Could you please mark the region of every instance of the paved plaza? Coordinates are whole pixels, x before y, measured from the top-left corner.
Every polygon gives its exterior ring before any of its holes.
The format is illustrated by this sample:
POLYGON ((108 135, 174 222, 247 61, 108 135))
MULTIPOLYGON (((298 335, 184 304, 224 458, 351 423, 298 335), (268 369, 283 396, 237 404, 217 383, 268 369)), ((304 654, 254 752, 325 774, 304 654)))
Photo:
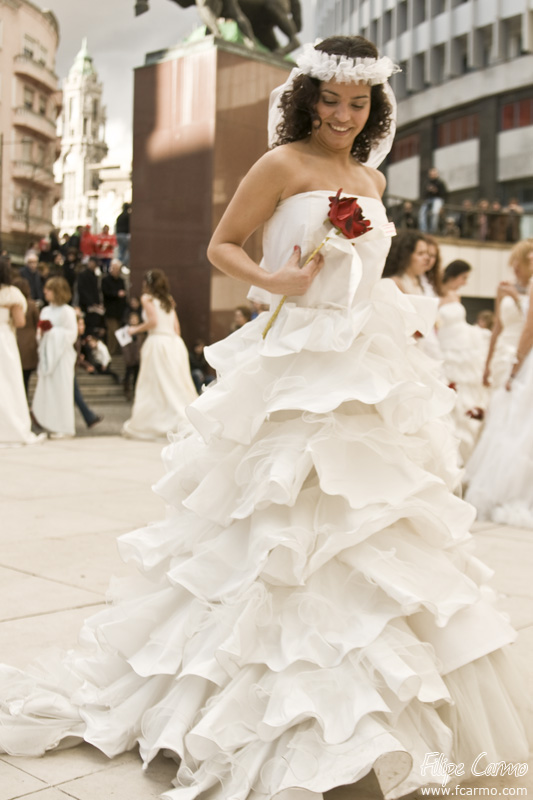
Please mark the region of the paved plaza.
MULTIPOLYGON (((21 668, 50 645, 73 647, 83 619, 102 607, 110 575, 126 575, 129 569, 119 559, 115 542, 117 536, 163 516, 163 505, 150 488, 162 474, 161 443, 136 442, 113 435, 96 435, 96 427, 88 437, 51 441, 32 447, 0 450, 0 660, 21 668)), ((45 800, 151 800, 170 787, 177 765, 160 755, 144 773, 138 757, 133 751, 111 760, 85 744, 75 749, 51 753, 41 759, 0 757, 0 800, 23 798, 45 800)), ((493 585, 502 595, 501 604, 520 633, 515 648, 525 665, 533 662, 533 587, 530 575, 533 558, 533 532, 482 523, 475 527, 477 554, 495 570, 493 585)), ((521 796, 503 789, 527 788, 533 798, 533 761, 525 778, 483 779, 460 787, 491 788, 491 796, 521 796)), ((328 793, 326 800, 377 800, 381 795, 370 778, 363 786, 328 793)))

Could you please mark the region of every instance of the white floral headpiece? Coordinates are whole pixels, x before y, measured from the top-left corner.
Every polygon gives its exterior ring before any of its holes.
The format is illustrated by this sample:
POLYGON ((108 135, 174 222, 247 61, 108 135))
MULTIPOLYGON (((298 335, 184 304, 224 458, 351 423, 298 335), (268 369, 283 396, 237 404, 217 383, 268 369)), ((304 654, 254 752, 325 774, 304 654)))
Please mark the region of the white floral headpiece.
POLYGON ((341 83, 364 82, 370 85, 384 84, 391 75, 401 71, 401 68, 397 65, 387 56, 378 59, 370 57, 359 58, 352 58, 342 55, 331 54, 315 49, 320 40, 313 44, 307 44, 303 46, 303 51, 296 60, 296 74, 304 74, 322 81, 329 81, 334 79, 341 83))

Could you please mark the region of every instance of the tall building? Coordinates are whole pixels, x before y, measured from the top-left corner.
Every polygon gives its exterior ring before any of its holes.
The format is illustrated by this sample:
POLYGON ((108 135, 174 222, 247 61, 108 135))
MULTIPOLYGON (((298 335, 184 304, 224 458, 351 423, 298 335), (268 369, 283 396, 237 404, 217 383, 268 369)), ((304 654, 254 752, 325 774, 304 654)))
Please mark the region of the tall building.
POLYGON ((56 167, 56 178, 61 187, 61 197, 54 212, 54 221, 61 232, 71 233, 79 225, 92 225, 93 231, 97 229, 99 190, 100 181, 98 170, 108 150, 105 140, 106 113, 102 101, 103 88, 87 48, 87 40, 84 39, 67 78, 63 83, 63 106, 58 131, 61 141, 61 151, 56 167))
POLYGON ((15 256, 24 252, 30 242, 48 234, 52 226, 52 207, 57 198, 52 165, 57 155, 56 121, 61 101, 55 69, 55 61, 59 38, 59 27, 56 17, 49 11, 44 11, 28 0, 1 0, 0 5, 0 229, 2 246, 15 256))
MULTIPOLYGON (((388 190, 391 195, 412 199, 419 198, 428 167, 437 166, 450 191, 449 200, 457 204, 466 199, 498 199, 505 204, 515 196, 526 209, 533 210, 533 9, 530 0, 430 0, 321 0, 316 11, 317 34, 322 37, 337 33, 362 35, 375 42, 382 55, 388 55, 401 66, 403 71, 391 80, 398 102, 398 135, 388 162, 388 190)), ((522 235, 533 233, 523 228, 522 235)))

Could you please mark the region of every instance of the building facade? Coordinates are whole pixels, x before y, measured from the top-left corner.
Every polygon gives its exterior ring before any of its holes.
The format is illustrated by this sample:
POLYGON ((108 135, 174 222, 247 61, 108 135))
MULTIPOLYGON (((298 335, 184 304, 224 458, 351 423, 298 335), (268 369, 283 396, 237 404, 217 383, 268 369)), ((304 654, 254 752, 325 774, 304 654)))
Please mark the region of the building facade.
POLYGON ((62 103, 54 67, 59 39, 59 28, 57 20, 51 12, 42 10, 27 0, 0 0, 0 228, 2 247, 14 255, 23 253, 31 242, 48 234, 52 226, 52 209, 57 197, 53 173, 53 165, 58 153, 57 145, 56 120, 62 103))
MULTIPOLYGON (((389 55, 403 70, 391 80, 398 102, 398 131, 394 147, 386 165, 389 195, 415 200, 420 197, 427 170, 432 166, 437 167, 449 190, 449 202, 458 204, 467 199, 474 201, 485 198, 506 204, 515 197, 527 210, 533 211, 533 7, 531 0, 401 0, 321 0, 316 11, 317 34, 322 37, 334 34, 361 34, 374 42, 382 55, 389 55)), ((522 235, 533 235, 530 215, 523 220, 522 235)))
POLYGON ((87 40, 84 39, 67 78, 63 83, 63 105, 58 127, 61 145, 60 153, 55 172, 57 181, 61 188, 61 195, 54 212, 54 221, 61 233, 72 233, 78 225, 91 225, 94 231, 98 230, 98 207, 100 191, 99 169, 108 150, 105 140, 106 111, 102 103, 103 88, 87 48, 87 40))

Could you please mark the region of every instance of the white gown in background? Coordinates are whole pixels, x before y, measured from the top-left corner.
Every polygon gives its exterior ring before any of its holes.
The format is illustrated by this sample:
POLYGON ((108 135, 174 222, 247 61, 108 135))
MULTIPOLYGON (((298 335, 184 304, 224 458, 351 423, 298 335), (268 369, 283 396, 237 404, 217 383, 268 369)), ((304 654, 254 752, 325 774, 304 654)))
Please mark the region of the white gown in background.
POLYGON ((448 383, 454 385, 456 400, 452 415, 455 432, 460 441, 459 449, 462 463, 466 463, 472 452, 481 431, 483 414, 478 418, 469 416, 468 412, 486 411, 490 391, 483 384, 483 375, 490 339, 490 332, 466 321, 466 310, 461 302, 448 302, 440 306, 438 316, 437 335, 443 359, 443 369, 448 383))
POLYGON ((161 306, 160 301, 154 297, 153 302, 157 317, 156 327, 150 330, 141 350, 141 364, 135 392, 131 418, 124 423, 123 434, 134 438, 149 439, 166 438, 169 433, 175 433, 186 421, 185 410, 198 396, 191 377, 188 352, 184 342, 174 329, 174 313, 165 311, 161 306))
POLYGON ((21 306, 26 313, 27 303, 25 297, 17 287, 4 285, 0 289, 0 446, 10 446, 36 443, 42 439, 31 432, 31 422, 26 394, 24 388, 22 366, 15 332, 10 315, 10 307, 14 305, 21 306))
POLYGON ((76 314, 73 308, 66 304, 58 306, 52 304, 41 309, 40 320, 49 320, 53 328, 42 334, 39 344, 39 361, 37 371, 37 383, 32 403, 32 411, 39 425, 49 432, 75 436, 74 389, 74 372, 76 357, 74 347, 78 334, 76 314))
MULTIPOLYGON (((460 478, 454 438, 441 418, 450 412, 455 396, 437 377, 438 366, 416 346, 413 333, 433 329, 435 303, 401 293, 392 280, 379 280, 388 248, 385 210, 379 200, 361 197, 359 201, 374 230, 351 242, 336 236, 325 247, 325 265, 306 295, 286 304, 264 340, 267 312, 206 350, 219 378, 187 411, 194 428, 164 448, 165 475, 155 489, 168 505, 166 519, 118 539, 123 558, 136 564, 141 574, 122 585, 114 603, 84 624, 80 649, 41 662, 27 672, 0 667, 0 748, 11 753, 38 754, 60 743, 86 739, 111 756, 138 745, 145 763, 162 750, 181 758, 174 787, 163 796, 169 800, 269 800, 288 787, 302 787, 315 792, 354 783, 374 768, 386 798, 397 798, 432 780, 420 770, 427 752, 469 765, 483 751, 490 761, 525 761, 528 748, 518 710, 525 702, 506 647, 516 633, 493 606, 492 592, 483 584, 490 573, 471 553, 469 529, 475 510, 452 493, 460 478)), ((323 239, 331 190, 298 194, 281 202, 264 231, 265 265, 281 266, 299 243, 305 256, 323 239)))
POLYGON ((502 326, 502 330, 497 340, 490 367, 490 380, 492 389, 497 389, 505 385, 509 376, 514 361, 516 357, 516 351, 527 313, 529 303, 528 294, 520 294, 519 299, 519 306, 511 296, 504 296, 500 303, 499 313, 502 326))

